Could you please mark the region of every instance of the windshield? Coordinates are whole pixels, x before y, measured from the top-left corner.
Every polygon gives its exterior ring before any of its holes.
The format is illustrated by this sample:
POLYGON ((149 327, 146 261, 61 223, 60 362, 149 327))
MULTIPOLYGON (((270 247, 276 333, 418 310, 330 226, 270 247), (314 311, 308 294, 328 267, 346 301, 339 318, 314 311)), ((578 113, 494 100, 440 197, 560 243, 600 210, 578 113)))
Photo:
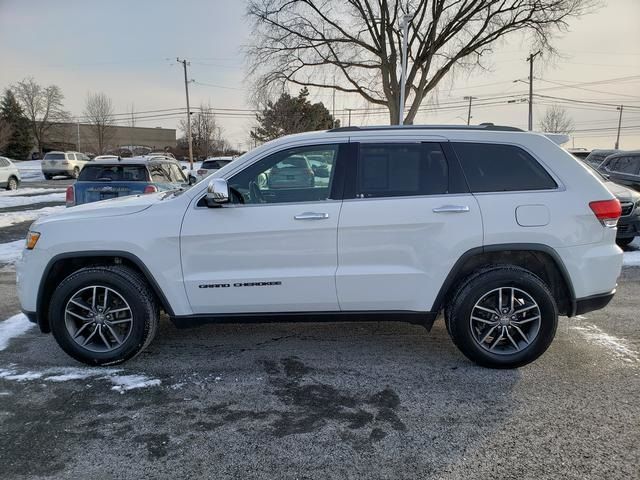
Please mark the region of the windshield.
POLYGON ((138 182, 149 182, 146 166, 140 165, 90 165, 85 167, 80 171, 79 181, 115 181, 138 182))

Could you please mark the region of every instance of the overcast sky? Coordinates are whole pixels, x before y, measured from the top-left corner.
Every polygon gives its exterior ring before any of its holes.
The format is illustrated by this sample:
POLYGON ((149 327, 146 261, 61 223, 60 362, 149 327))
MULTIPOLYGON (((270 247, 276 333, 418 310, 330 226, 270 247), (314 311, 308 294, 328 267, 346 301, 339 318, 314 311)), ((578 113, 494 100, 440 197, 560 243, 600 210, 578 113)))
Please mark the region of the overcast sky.
MULTIPOLYGON (((243 81, 246 71, 241 48, 251 36, 250 24, 244 18, 244 1, 200 0, 162 1, 132 0, 0 0, 0 89, 29 76, 44 84, 57 84, 64 91, 66 108, 74 115, 82 115, 87 92, 104 92, 112 98, 117 112, 158 110, 184 107, 185 98, 182 66, 176 63, 176 56, 191 60, 189 75, 195 82, 190 85, 192 106, 208 102, 213 108, 250 109, 243 81)), ((537 93, 563 98, 640 107, 640 0, 605 0, 603 8, 572 23, 569 31, 554 43, 565 58, 543 59, 537 64, 535 86, 537 93), (565 88, 560 84, 584 84, 565 88)), ((472 123, 489 121, 526 128, 527 106, 523 103, 497 102, 488 98, 496 95, 526 93, 527 85, 513 80, 526 80, 529 47, 518 35, 495 47, 490 71, 479 71, 448 78, 430 103, 434 108, 418 115, 415 123, 463 123, 466 119, 466 107, 449 105, 468 94, 477 97, 472 123)), ((613 147, 618 117, 615 107, 573 103, 564 105, 575 122, 575 147, 613 147)), ((218 114, 218 119, 232 145, 247 148, 248 131, 254 124, 249 112, 218 114)), ((621 148, 640 148, 640 109, 624 110, 621 148)), ((337 117, 347 124, 346 108, 362 108, 367 106, 356 97, 336 94, 337 117)), ((379 124, 388 122, 388 116, 354 111, 352 124, 379 124)), ((176 127, 178 118, 138 118, 135 125, 176 127)), ((536 125, 553 99, 538 100, 534 110, 536 125)), ((325 92, 314 92, 314 99, 332 108, 332 94, 325 92)), ((137 117, 150 117, 153 113, 141 114, 137 117)))

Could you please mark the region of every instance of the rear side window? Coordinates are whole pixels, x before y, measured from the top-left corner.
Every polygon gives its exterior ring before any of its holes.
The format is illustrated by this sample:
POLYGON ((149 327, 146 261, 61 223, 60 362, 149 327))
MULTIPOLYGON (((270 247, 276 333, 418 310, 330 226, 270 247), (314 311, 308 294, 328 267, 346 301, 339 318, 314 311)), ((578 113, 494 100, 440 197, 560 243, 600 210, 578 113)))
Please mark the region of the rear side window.
POLYGON ((92 165, 88 164, 81 170, 78 181, 113 181, 136 182, 148 182, 148 177, 146 167, 142 165, 92 165))
POLYGON ((425 143, 423 144, 361 144, 358 164, 357 185, 357 195, 364 198, 431 195, 448 193, 448 164, 440 146, 435 143, 425 143))
POLYGON ((516 146, 495 144, 469 143, 453 143, 453 147, 459 159, 471 191, 476 192, 520 191, 553 189, 557 188, 556 182, 536 160, 524 150, 516 146))
POLYGON ((68 153, 66 154, 68 159, 69 160, 75 161, 76 159, 75 154, 71 153, 68 153))
POLYGON ((8 167, 9 165, 9 163, 5 158, 1 157, 0 158, 0 167, 8 167))

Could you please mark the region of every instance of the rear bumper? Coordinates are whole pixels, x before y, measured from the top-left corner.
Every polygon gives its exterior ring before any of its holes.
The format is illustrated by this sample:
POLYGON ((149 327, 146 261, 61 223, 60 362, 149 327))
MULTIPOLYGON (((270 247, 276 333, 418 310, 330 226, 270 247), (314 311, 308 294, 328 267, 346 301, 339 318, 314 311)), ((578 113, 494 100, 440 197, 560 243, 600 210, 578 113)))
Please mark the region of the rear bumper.
POLYGON ((577 299, 576 302, 576 315, 580 315, 606 307, 611 300, 614 296, 616 292, 615 289, 610 292, 577 299))
POLYGON ((57 168, 55 169, 43 168, 42 171, 43 174, 51 175, 55 176, 56 175, 71 175, 73 172, 73 168, 65 169, 61 169, 57 168))

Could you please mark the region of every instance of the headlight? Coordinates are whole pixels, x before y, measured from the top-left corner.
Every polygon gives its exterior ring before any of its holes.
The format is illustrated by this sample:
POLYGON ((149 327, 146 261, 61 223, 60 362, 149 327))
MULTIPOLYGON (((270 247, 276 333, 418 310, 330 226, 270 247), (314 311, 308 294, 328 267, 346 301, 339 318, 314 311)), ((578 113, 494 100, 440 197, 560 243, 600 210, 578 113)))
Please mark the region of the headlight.
POLYGON ((32 250, 36 245, 39 239, 41 234, 38 232, 28 231, 26 239, 26 246, 25 244, 26 249, 32 250))

